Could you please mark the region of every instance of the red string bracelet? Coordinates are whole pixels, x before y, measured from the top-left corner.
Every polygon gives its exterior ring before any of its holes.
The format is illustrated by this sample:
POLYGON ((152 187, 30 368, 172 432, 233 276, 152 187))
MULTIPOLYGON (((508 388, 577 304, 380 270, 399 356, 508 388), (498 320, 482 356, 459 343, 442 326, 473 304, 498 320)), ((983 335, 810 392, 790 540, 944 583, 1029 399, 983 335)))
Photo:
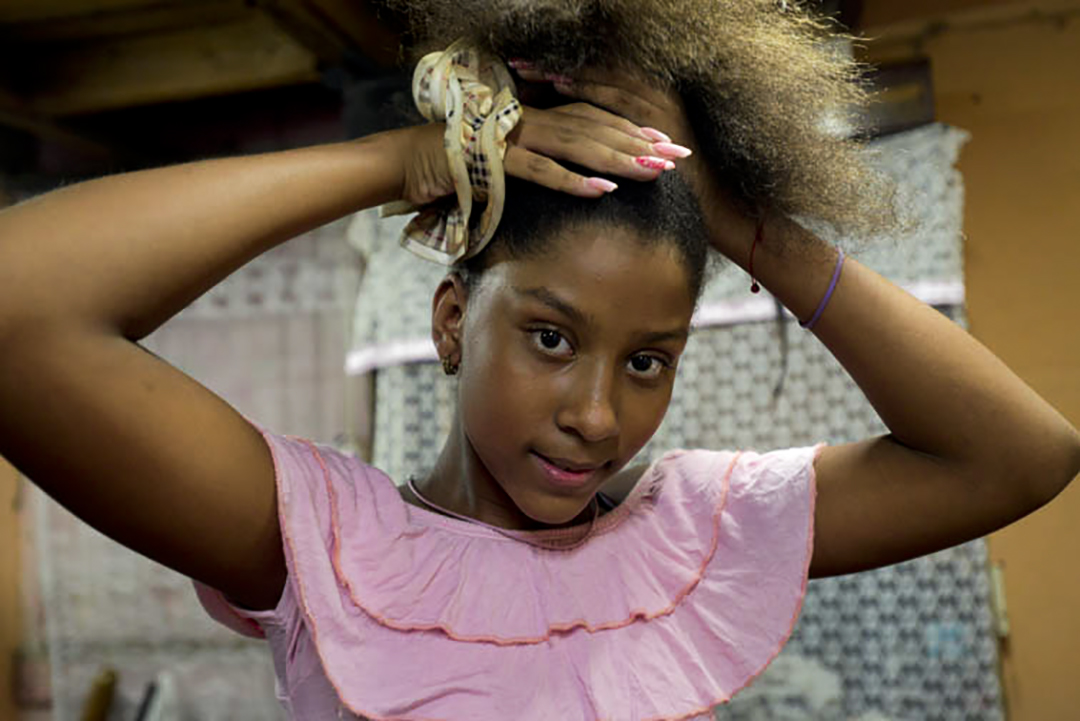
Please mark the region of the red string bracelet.
POLYGON ((761 287, 754 277, 753 265, 754 259, 754 253, 759 243, 763 238, 764 218, 762 218, 758 224, 756 235, 751 249, 749 263, 748 271, 752 281, 751 292, 756 294, 760 292, 761 287))

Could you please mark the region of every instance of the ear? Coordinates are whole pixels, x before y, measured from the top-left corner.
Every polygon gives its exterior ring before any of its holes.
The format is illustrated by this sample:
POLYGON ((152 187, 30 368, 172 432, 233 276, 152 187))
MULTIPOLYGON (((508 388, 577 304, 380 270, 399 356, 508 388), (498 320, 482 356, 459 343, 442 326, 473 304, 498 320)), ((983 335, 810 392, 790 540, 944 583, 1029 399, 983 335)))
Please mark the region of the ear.
POLYGON ((432 338, 440 358, 448 358, 455 364, 461 364, 461 338, 467 302, 467 290, 461 276, 452 272, 441 281, 434 294, 432 308, 432 338))

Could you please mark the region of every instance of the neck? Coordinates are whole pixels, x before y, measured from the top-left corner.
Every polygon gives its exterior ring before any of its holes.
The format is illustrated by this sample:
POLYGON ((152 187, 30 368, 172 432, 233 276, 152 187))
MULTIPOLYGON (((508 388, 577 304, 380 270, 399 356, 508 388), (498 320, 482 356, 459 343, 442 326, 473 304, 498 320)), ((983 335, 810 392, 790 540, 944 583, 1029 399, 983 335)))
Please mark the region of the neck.
MULTIPOLYGON (((415 484, 420 493, 431 502, 469 518, 509 530, 541 530, 555 527, 534 520, 523 513, 483 464, 463 430, 459 417, 455 419, 448 438, 432 471, 425 477, 416 479, 415 484)), ((588 521, 592 512, 588 507, 581 516, 564 525, 569 526, 588 521)))

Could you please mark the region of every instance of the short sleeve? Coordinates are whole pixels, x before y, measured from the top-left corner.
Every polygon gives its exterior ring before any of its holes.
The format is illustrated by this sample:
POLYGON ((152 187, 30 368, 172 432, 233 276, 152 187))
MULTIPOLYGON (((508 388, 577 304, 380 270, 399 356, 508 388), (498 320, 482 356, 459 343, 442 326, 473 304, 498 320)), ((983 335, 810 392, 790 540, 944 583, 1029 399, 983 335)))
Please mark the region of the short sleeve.
POLYGON ((239 634, 253 638, 265 639, 267 626, 281 626, 283 598, 274 609, 259 611, 245 609, 230 602, 223 593, 200 582, 193 581, 197 598, 204 609, 211 618, 239 634))

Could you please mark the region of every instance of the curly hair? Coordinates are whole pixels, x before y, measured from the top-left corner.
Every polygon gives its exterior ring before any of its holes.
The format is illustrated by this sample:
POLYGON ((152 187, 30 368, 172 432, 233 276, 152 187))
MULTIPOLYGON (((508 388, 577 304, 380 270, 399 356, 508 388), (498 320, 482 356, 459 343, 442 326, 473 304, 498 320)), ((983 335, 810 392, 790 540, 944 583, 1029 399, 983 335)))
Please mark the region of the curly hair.
POLYGON ((570 75, 586 67, 635 68, 657 83, 675 89, 683 101, 699 150, 720 186, 753 217, 771 213, 823 222, 839 234, 864 238, 898 226, 894 182, 875 167, 858 121, 871 96, 861 66, 830 39, 846 38, 830 20, 815 15, 807 2, 764 0, 384 0, 408 16, 417 56, 463 37, 497 56, 527 58, 546 71, 570 75))

